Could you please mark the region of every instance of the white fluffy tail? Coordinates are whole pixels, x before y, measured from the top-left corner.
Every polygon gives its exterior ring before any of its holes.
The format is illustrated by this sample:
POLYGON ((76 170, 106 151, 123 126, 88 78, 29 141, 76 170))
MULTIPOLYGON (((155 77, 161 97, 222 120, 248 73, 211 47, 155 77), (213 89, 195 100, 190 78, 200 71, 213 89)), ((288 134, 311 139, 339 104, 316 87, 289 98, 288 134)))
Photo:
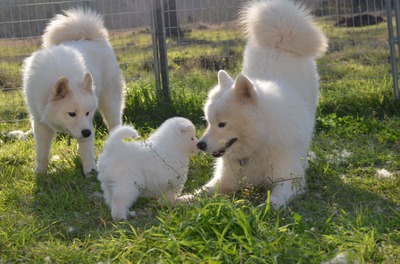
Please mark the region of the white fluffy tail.
POLYGON ((131 126, 127 125, 123 125, 117 127, 111 131, 108 139, 104 147, 104 149, 108 148, 108 146, 115 146, 119 144, 124 144, 122 139, 129 138, 139 138, 140 136, 137 131, 131 126))
POLYGON ((251 2, 244 7, 241 13, 240 23, 243 28, 244 32, 252 45, 259 46, 268 46, 279 51, 288 51, 304 57, 310 56, 317 57, 322 55, 326 50, 328 45, 328 41, 325 35, 319 27, 315 23, 311 14, 301 5, 288 0, 260 0, 251 2))
POLYGON ((90 40, 95 41, 108 40, 108 31, 104 26, 103 17, 94 11, 87 9, 77 8, 79 9, 72 9, 65 11, 61 14, 56 15, 45 28, 44 34, 42 37, 43 47, 49 47, 61 44, 66 41, 90 40))

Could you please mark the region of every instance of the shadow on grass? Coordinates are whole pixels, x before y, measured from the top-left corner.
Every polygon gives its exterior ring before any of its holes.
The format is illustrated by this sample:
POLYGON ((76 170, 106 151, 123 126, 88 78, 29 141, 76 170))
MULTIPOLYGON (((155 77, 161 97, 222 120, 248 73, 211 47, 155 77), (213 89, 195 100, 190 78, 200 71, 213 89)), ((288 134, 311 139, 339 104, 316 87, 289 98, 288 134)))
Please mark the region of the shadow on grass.
MULTIPOLYGON (((311 166, 307 174, 307 192, 302 198, 292 203, 293 209, 296 211, 303 212, 310 220, 323 218, 327 219, 331 217, 338 217, 344 213, 348 216, 356 217, 355 213, 358 209, 363 208, 368 209, 374 217, 383 221, 378 224, 378 228, 383 227, 385 222, 383 218, 388 219, 395 217, 398 213, 392 211, 398 206, 396 202, 385 196, 367 188, 369 186, 360 187, 361 184, 353 183, 343 183, 345 175, 335 175, 335 173, 322 173, 319 168, 311 166)), ((380 184, 385 185, 385 183, 380 184)))
POLYGON ((102 217, 103 208, 100 199, 96 198, 93 191, 97 189, 96 184, 92 179, 82 179, 80 174, 77 179, 76 176, 65 171, 64 173, 55 175, 51 173, 46 175, 39 175, 37 179, 37 188, 35 194, 35 203, 34 210, 38 217, 50 224, 50 231, 54 237, 69 240, 75 238, 82 238, 91 233, 96 233, 97 229, 102 229, 104 225, 104 221, 102 217))
MULTIPOLYGON (((34 195, 34 204, 33 211, 44 223, 48 223, 50 232, 54 238, 71 241, 77 238, 83 240, 89 236, 102 236, 114 230, 117 223, 112 223, 110 210, 104 201, 96 172, 92 172, 90 176, 85 177, 82 171, 82 167, 79 156, 73 155, 67 159, 62 161, 70 164, 51 164, 48 173, 37 175, 36 188, 34 195)), ((140 228, 148 228, 158 223, 155 215, 158 204, 149 199, 139 199, 134 208, 138 210, 138 218, 130 219, 125 224, 131 224, 140 226, 140 228)))
POLYGON ((400 116, 400 101, 395 99, 391 81, 385 76, 382 81, 372 80, 369 82, 360 81, 358 82, 354 81, 332 82, 328 84, 322 85, 321 95, 317 112, 319 116, 328 115, 334 113, 340 117, 347 116, 371 117, 381 119, 388 117, 396 117, 400 116))

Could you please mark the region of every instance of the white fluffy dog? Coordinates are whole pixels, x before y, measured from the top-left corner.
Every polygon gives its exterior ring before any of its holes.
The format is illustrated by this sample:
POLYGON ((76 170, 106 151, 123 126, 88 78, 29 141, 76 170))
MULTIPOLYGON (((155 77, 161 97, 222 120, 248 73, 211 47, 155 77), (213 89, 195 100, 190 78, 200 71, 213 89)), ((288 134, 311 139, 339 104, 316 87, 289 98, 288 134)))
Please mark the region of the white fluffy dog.
POLYGON ((102 17, 93 11, 80 9, 72 9, 54 17, 46 27, 43 37, 43 49, 36 52, 24 61, 23 80, 26 97, 32 119, 33 130, 36 144, 36 173, 43 173, 47 170, 51 145, 56 132, 66 133, 77 139, 80 150, 84 173, 88 174, 91 170, 96 169, 94 155, 94 134, 92 120, 98 106, 101 112, 109 130, 121 124, 121 119, 124 102, 123 101, 124 81, 112 47, 108 41, 108 32, 104 26, 102 17))
MULTIPOLYGON (((312 138, 319 92, 318 83, 318 76, 314 59, 324 53, 327 47, 327 38, 314 22, 312 16, 299 4, 285 0, 261 0, 251 2, 242 10, 241 23, 247 38, 247 44, 244 51, 243 70, 234 80, 224 71, 218 72, 218 85, 210 91, 204 109, 208 127, 197 145, 201 150, 211 153, 217 160, 214 176, 202 189, 210 193, 217 191, 221 193, 228 193, 252 186, 263 186, 271 188, 271 202, 275 207, 284 206, 293 198, 305 191, 305 179, 304 170, 307 165, 307 155, 310 142, 312 138)), ((182 200, 191 199, 191 194, 180 198, 182 200)))
POLYGON ((187 178, 189 163, 189 155, 199 152, 196 146, 198 141, 195 135, 195 126, 187 119, 179 117, 167 119, 146 141, 123 142, 124 138, 132 138, 138 137, 137 131, 129 126, 122 126, 117 128, 111 132, 98 161, 98 178, 101 183, 101 187, 104 193, 104 198, 107 205, 110 206, 113 221, 118 221, 127 218, 128 214, 135 214, 128 210, 139 197, 161 197, 163 194, 168 201, 173 202, 178 195, 180 195, 187 178))

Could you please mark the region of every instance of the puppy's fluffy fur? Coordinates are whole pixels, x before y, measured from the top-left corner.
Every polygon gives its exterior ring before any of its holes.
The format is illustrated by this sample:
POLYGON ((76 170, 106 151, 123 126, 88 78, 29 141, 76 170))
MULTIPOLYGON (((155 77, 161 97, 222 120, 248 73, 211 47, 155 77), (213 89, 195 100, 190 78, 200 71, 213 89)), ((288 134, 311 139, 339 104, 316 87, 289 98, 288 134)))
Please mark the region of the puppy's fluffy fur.
POLYGON ((184 118, 176 117, 166 120, 146 141, 123 142, 124 138, 134 138, 138 137, 137 131, 133 128, 129 126, 122 126, 117 128, 111 132, 98 161, 98 178, 101 183, 105 201, 110 208, 113 221, 118 221, 122 219, 126 219, 129 213, 129 209, 132 205, 140 196, 145 197, 161 197, 163 194, 171 203, 181 193, 187 178, 190 155, 198 152, 196 145, 198 141, 195 135, 195 127, 190 121, 184 118))
POLYGON ((108 41, 108 32, 104 26, 102 17, 93 11, 80 9, 71 9, 54 17, 46 27, 43 37, 43 49, 34 53, 24 61, 23 76, 24 89, 32 120, 33 129, 36 145, 36 172, 41 173, 46 172, 49 161, 49 155, 51 144, 56 132, 67 133, 78 140, 84 173, 88 173, 95 168, 94 149, 94 134, 92 120, 98 106, 109 129, 113 128, 121 124, 123 101, 124 81, 112 47, 108 41))
MULTIPOLYGON (((201 150, 211 153, 217 160, 213 178, 202 188, 213 194, 217 189, 221 193, 229 193, 249 187, 263 186, 271 188, 271 202, 275 207, 284 206, 293 198, 305 190, 305 181, 304 170, 307 165, 307 154, 314 127, 315 114, 318 98, 318 76, 314 59, 323 54, 327 47, 327 38, 314 22, 312 16, 300 5, 288 0, 263 0, 250 2, 242 11, 240 21, 247 39, 247 44, 244 51, 243 70, 234 80, 224 70, 218 73, 218 85, 210 91, 204 109, 208 127, 197 145, 201 150)), ((191 194, 180 198, 184 200, 192 198, 191 194)))

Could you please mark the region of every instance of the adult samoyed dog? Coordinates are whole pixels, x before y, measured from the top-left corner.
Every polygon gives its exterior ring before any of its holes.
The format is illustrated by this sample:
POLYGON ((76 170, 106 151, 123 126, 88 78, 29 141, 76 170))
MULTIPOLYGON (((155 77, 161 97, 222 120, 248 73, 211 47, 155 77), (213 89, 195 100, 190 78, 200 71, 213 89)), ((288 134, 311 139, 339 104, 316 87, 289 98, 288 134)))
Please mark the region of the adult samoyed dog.
POLYGON ((72 9, 54 17, 48 24, 42 37, 43 43, 43 48, 33 54, 24 61, 23 74, 23 84, 27 102, 31 116, 36 148, 36 173, 43 173, 47 170, 51 145, 56 132, 66 133, 77 139, 79 145, 84 174, 87 174, 96 168, 94 156, 94 134, 92 121, 96 108, 100 110, 109 130, 121 124, 121 119, 124 102, 124 97, 123 93, 125 84, 112 47, 108 41, 108 30, 104 27, 102 17, 93 11, 81 9, 72 9))
POLYGON ((140 197, 160 197, 164 196, 168 201, 173 202, 181 193, 187 178, 189 166, 189 156, 198 152, 197 145, 198 141, 195 135, 195 128, 191 121, 185 118, 179 117, 175 117, 166 120, 147 140, 143 141, 124 142, 123 138, 137 138, 139 133, 131 126, 121 126, 111 131, 109 138, 105 144, 103 152, 99 155, 98 168, 99 172, 98 177, 103 191, 106 204, 110 207, 113 221, 118 221, 134 214, 129 208, 140 197))
MULTIPOLYGON (((285 206, 295 196, 304 192, 306 186, 304 171, 307 164, 307 153, 313 133, 315 115, 319 93, 318 76, 314 59, 322 55, 327 48, 327 38, 315 23, 308 11, 299 4, 285 0, 262 0, 249 3, 241 12, 240 22, 247 38, 247 42, 244 52, 242 73, 233 79, 224 71, 218 72, 218 85, 209 92, 204 111, 208 126, 204 134, 199 140, 198 148, 213 155, 217 159, 213 178, 201 189, 210 192, 228 193, 252 186, 265 186, 271 190, 271 203, 276 207, 285 206)), ((182 200, 191 199, 191 194, 180 198, 182 200)))

